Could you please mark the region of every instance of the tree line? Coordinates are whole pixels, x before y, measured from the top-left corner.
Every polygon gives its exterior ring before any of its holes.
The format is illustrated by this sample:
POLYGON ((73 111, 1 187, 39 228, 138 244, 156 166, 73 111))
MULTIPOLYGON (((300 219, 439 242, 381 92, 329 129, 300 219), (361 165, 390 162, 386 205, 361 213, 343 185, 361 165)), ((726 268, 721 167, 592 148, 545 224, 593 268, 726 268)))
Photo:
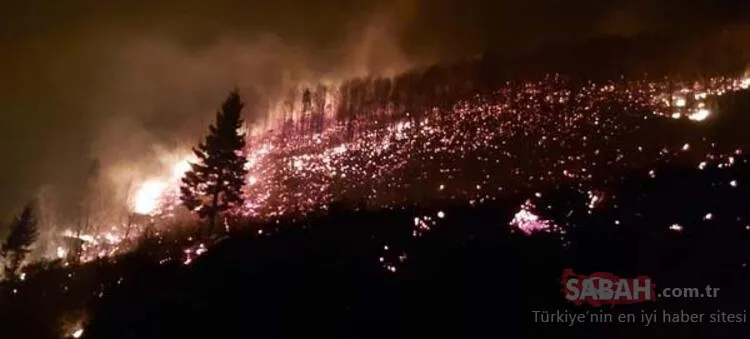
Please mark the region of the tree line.
POLYGON ((643 34, 632 38, 616 37, 604 37, 592 39, 577 45, 553 44, 523 55, 509 56, 503 51, 488 51, 480 56, 451 63, 418 68, 394 77, 370 77, 350 79, 336 85, 319 85, 289 91, 284 97, 284 130, 321 132, 324 112, 332 112, 336 119, 347 121, 359 118, 388 118, 419 117, 422 112, 436 108, 448 108, 456 102, 478 94, 489 95, 510 80, 532 81, 544 78, 547 74, 558 73, 564 74, 572 81, 607 81, 623 79, 697 79, 711 75, 735 75, 745 69, 748 51, 736 51, 733 45, 721 42, 720 36, 713 33, 705 36, 676 39, 667 35, 643 34), (335 94, 338 99, 334 107, 326 107, 327 94, 335 94), (293 107, 302 107, 298 121, 294 121, 293 107))

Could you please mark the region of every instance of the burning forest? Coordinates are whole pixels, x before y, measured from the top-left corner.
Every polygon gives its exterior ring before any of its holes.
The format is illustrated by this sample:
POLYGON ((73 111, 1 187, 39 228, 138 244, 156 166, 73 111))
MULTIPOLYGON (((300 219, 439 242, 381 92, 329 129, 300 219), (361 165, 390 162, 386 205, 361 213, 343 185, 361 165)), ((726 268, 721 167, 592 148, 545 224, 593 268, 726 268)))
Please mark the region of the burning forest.
MULTIPOLYGON (((476 95, 439 105, 440 100, 449 100, 440 92, 401 92, 388 80, 351 81, 332 91, 325 87, 293 93, 284 101, 283 118, 260 132, 250 133, 251 127, 240 128, 247 145, 242 150, 246 173, 242 187, 243 202, 222 216, 222 224, 240 225, 252 221, 272 221, 279 218, 301 218, 339 203, 370 209, 391 209, 406 205, 424 206, 449 201, 479 204, 507 195, 573 182, 588 190, 607 183, 619 172, 686 156, 680 140, 645 141, 638 137, 640 131, 669 120, 682 120, 699 123, 711 118, 717 107, 715 98, 750 87, 750 79, 743 77, 716 77, 703 82, 650 81, 646 80, 578 83, 556 73, 534 82, 509 81, 488 95, 476 95)), ((126 252, 149 230, 163 236, 183 224, 196 223, 180 200, 180 182, 197 160, 194 154, 186 153, 164 156, 171 160, 162 175, 128 183, 128 198, 118 208, 124 212, 114 220, 103 220, 85 216, 77 225, 42 228, 56 230, 55 234, 45 235, 42 258, 84 262, 110 257, 126 252)))
POLYGON ((0 45, 9 45, 8 55, 0 55, 0 101, 0 127, 10 126, 1 145, 13 150, 6 171, 8 196, 0 196, 0 212, 14 211, 0 240, 0 328, 11 338, 299 337, 298 327, 315 334, 340 337, 444 336, 485 337, 503 323, 501 335, 527 337, 571 331, 582 337, 603 337, 615 329, 624 336, 665 335, 693 334, 681 324, 600 323, 558 328, 529 314, 639 314, 648 319, 659 309, 711 313, 716 333, 745 334, 746 311, 750 232, 747 123, 750 106, 750 79, 747 24, 731 21, 734 6, 685 4, 582 5, 497 4, 405 1, 358 5, 320 4, 249 5, 220 0, 222 6, 187 4, 182 13, 168 6, 142 11, 114 4, 103 6, 75 23, 50 12, 19 4, 7 6, 16 16, 0 14, 0 45), (570 271, 579 279, 657 281, 658 298, 608 300, 600 283, 574 303, 568 298, 570 271), (722 292, 693 298, 667 297, 662 291, 675 286, 722 292), (23 116, 28 110, 55 112, 46 114, 23 116), (627 304, 603 312, 604 305, 627 304))

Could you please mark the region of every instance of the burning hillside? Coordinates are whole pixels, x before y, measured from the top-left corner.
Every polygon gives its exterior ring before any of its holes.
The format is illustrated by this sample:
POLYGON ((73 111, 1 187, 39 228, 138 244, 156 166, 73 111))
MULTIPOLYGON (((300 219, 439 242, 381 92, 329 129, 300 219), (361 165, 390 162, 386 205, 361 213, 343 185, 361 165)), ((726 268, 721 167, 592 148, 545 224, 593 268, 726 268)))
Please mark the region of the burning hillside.
MULTIPOLYGON (((611 179, 619 169, 625 170, 685 156, 684 141, 664 138, 646 140, 639 133, 674 119, 698 122, 711 118, 716 109, 713 98, 749 87, 748 78, 712 78, 705 82, 688 83, 635 81, 577 83, 555 74, 535 82, 508 82, 490 94, 458 99, 451 104, 430 104, 441 101, 423 92, 406 92, 409 96, 399 94, 398 86, 386 81, 372 81, 355 86, 346 83, 335 91, 320 87, 290 95, 279 123, 264 131, 247 129, 245 204, 231 212, 232 220, 223 223, 237 225, 242 220, 272 220, 284 217, 302 217, 341 202, 367 208, 386 209, 415 204, 423 205, 443 201, 460 201, 473 205, 491 201, 510 193, 516 194, 566 182, 574 182, 587 190, 611 179)), ((75 256, 87 261, 127 251, 144 232, 168 233, 173 225, 192 218, 179 203, 179 182, 196 157, 186 152, 167 155, 161 174, 130 181, 127 197, 114 207, 127 212, 110 214, 108 218, 83 220, 78 225, 50 227, 55 233, 47 236, 44 257, 69 260, 75 256)))

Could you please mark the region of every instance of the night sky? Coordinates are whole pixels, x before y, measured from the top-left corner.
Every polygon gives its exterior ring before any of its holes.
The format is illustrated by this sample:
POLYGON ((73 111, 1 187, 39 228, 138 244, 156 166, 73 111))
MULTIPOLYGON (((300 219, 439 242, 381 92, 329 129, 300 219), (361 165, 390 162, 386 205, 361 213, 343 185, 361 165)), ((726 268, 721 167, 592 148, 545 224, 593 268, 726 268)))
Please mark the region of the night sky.
POLYGON ((526 52, 550 42, 574 43, 605 35, 634 36, 642 32, 690 33, 740 23, 747 8, 746 1, 657 1, 545 0, 515 1, 494 0, 374 1, 273 1, 262 3, 246 1, 83 1, 0 1, 0 151, 2 155, 0 213, 3 221, 42 185, 53 185, 72 198, 93 156, 105 161, 146 161, 161 149, 196 141, 224 95, 235 85, 270 96, 286 86, 301 81, 333 80, 371 74, 390 75, 421 65, 475 55, 487 50, 510 54, 526 52))

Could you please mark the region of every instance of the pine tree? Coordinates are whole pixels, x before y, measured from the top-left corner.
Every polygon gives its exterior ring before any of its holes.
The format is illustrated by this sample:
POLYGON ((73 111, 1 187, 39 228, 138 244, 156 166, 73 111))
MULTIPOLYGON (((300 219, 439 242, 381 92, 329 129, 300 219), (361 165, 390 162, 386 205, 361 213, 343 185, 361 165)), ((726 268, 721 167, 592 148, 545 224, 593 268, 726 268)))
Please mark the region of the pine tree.
POLYGON ((182 180, 181 191, 181 201, 190 210, 196 213, 199 217, 208 221, 209 232, 213 233, 217 217, 224 212, 241 205, 243 201, 242 190, 247 172, 245 168, 246 159, 243 154, 245 146, 245 135, 240 132, 242 124, 241 113, 244 106, 236 89, 228 97, 222 106, 221 111, 217 112, 216 123, 210 126, 208 136, 193 151, 199 160, 195 163, 191 163, 191 170, 186 173, 182 180))
POLYGON ((21 265, 30 251, 31 247, 38 237, 37 220, 34 209, 34 204, 29 202, 25 207, 21 214, 15 218, 10 228, 10 233, 3 244, 0 253, 4 260, 4 271, 6 276, 15 281, 21 265))

